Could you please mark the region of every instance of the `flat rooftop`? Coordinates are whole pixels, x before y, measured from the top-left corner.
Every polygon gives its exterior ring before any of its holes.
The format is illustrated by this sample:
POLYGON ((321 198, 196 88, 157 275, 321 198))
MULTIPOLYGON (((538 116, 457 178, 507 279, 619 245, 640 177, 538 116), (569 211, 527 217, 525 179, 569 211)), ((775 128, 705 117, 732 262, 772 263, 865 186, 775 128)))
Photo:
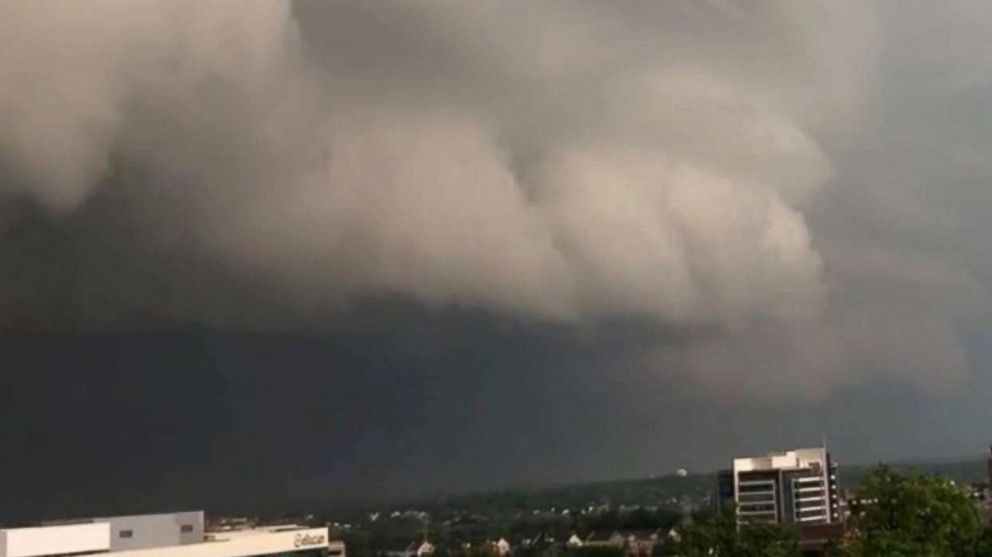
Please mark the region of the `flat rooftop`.
POLYGON ((329 540, 329 528, 290 524, 205 531, 203 511, 188 512, 89 518, 42 522, 35 525, 0 529, 0 557, 55 557, 59 556, 108 555, 115 557, 263 557, 267 555, 313 557, 345 557, 343 542, 329 540))

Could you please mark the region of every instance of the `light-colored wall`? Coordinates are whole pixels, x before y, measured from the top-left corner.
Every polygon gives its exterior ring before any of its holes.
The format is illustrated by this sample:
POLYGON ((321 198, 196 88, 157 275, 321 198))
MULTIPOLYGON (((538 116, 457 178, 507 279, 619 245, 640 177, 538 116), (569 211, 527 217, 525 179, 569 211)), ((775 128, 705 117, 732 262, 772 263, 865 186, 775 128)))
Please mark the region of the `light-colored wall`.
POLYGON ((219 534, 215 541, 164 548, 154 548, 110 553, 108 557, 252 557, 284 552, 323 548, 338 549, 342 550, 341 557, 345 557, 343 542, 328 542, 329 533, 327 528, 313 528, 283 532, 262 533, 251 535, 243 535, 224 539, 223 534, 219 534))
POLYGON ((110 548, 110 524, 105 523, 95 523, 49 526, 0 530, 0 557, 32 557, 72 553, 106 551, 110 548))
POLYGON ((175 513, 109 517, 92 519, 96 522, 108 521, 111 526, 111 550, 116 551, 133 550, 154 547, 163 547, 202 542, 204 538, 204 511, 192 511, 175 513), (121 537, 120 532, 130 530, 133 535, 129 538, 121 537), (191 532, 185 533, 181 531, 183 525, 189 525, 193 527, 191 532))
MULTIPOLYGON (((166 547, 150 547, 106 553, 107 557, 259 557, 271 554, 311 549, 328 548, 331 554, 346 557, 344 544, 339 541, 329 541, 328 528, 313 528, 281 532, 249 533, 228 538, 219 533, 213 540, 166 547)), ((35 527, 5 530, 0 530, 0 557, 32 557, 89 552, 105 552, 111 548, 111 526, 109 522, 35 527)))
POLYGON ((735 473, 746 471, 761 470, 780 468, 786 468, 807 467, 814 462, 826 467, 826 451, 822 448, 810 448, 808 449, 797 449, 775 454, 757 457, 741 458, 734 459, 733 468, 735 473))

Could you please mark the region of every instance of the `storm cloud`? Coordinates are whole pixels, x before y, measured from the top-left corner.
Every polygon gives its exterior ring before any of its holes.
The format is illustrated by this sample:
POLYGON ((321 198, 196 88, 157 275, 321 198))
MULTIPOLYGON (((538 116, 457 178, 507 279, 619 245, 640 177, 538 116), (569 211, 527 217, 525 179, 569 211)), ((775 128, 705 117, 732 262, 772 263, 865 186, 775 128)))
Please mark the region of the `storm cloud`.
POLYGON ((854 2, 623 2, 548 1, 270 2, 104 2, 81 6, 56 2, 6 2, 0 9, 0 230, 4 230, 3 326, 118 330, 144 323, 202 323, 228 330, 339 328, 361 301, 395 297, 417 303, 428 315, 456 308, 563 333, 575 342, 604 342, 605 330, 638 331, 618 344, 617 365, 651 372, 731 398, 799 395, 818 399, 869 381, 889 380, 943 393, 968 384, 971 365, 959 332, 988 316, 988 289, 978 270, 902 233, 906 226, 927 238, 922 197, 887 166, 899 156, 885 143, 889 87, 892 38, 881 29, 901 8, 854 2))

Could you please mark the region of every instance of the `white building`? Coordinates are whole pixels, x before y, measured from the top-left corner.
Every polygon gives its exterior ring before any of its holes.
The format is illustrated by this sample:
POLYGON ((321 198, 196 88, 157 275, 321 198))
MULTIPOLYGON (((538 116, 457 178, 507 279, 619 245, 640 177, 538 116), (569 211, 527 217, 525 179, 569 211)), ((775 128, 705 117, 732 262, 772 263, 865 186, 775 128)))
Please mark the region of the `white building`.
POLYGON ((719 487, 721 503, 731 501, 735 504, 738 517, 741 521, 807 524, 819 524, 836 522, 840 519, 836 467, 825 448, 798 449, 757 457, 733 459, 733 468, 720 472, 719 487))
POLYGON ((505 556, 510 554, 512 550, 511 544, 504 538, 499 538, 498 540, 494 540, 490 542, 491 549, 496 555, 501 556, 505 556))
POLYGON ((626 541, 623 535, 617 531, 592 531, 582 543, 582 547, 602 547, 623 548, 626 541))
POLYGON ((338 541, 329 541, 328 528, 312 528, 288 526, 218 532, 205 532, 203 512, 198 512, 96 518, 18 528, 0 529, 0 557, 38 557, 77 556, 98 554, 113 557, 278 557, 345 557, 344 544, 338 541))

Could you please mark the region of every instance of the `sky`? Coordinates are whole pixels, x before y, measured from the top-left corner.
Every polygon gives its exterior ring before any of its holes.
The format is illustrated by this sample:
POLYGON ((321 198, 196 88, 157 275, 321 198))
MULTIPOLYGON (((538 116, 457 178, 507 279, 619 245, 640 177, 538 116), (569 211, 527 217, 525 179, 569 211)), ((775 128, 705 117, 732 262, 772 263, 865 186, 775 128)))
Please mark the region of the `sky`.
POLYGON ((827 442, 840 462, 979 455, 989 443, 992 347, 990 224, 992 166, 983 155, 992 145, 992 8, 986 2, 719 0, 597 2, 592 0, 247 2, 99 0, 83 9, 63 2, 17 0, 0 5, 0 365, 0 439, 11 458, 0 459, 5 495, 20 516, 271 502, 383 500, 502 487, 716 469, 735 456, 827 442))

